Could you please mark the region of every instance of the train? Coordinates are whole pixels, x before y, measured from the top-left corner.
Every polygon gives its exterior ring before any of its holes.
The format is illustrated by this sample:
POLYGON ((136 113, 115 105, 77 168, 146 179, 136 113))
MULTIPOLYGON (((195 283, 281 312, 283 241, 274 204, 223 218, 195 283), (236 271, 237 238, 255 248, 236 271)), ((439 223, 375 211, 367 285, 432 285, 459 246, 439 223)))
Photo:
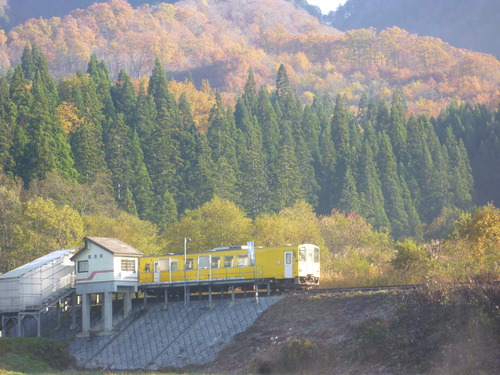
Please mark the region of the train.
POLYGON ((139 286, 145 286, 158 284, 175 286, 179 286, 185 283, 200 283, 221 282, 234 280, 243 281, 257 280, 268 283, 275 287, 311 286, 318 285, 320 280, 320 250, 318 246, 310 244, 302 244, 297 246, 286 245, 271 247, 236 246, 230 247, 222 247, 203 252, 184 254, 170 254, 158 256, 146 256, 139 258, 139 286))

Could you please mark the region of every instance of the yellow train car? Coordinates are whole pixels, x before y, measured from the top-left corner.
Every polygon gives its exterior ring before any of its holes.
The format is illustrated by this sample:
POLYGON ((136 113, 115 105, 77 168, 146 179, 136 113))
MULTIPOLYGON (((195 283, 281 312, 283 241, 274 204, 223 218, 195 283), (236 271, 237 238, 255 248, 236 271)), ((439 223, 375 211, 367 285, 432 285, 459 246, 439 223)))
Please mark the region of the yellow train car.
POLYGON ((320 277, 320 252, 317 246, 310 244, 302 244, 298 246, 256 247, 253 251, 249 251, 247 246, 217 248, 206 252, 183 254, 172 254, 160 256, 147 256, 139 259, 139 285, 152 285, 159 284, 175 286, 185 283, 207 283, 214 282, 254 280, 279 284, 294 285, 318 285, 320 277))

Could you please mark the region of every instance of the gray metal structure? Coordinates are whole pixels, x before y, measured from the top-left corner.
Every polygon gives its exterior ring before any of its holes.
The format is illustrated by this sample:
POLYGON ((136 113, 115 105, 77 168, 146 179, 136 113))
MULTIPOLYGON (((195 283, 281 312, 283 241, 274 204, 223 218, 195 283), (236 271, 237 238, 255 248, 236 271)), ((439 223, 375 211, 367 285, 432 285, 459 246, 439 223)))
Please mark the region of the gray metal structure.
POLYGON ((0 303, 1 327, 3 331, 7 326, 15 327, 17 336, 23 336, 23 322, 28 319, 34 319, 37 323, 37 336, 40 336, 40 314, 50 307, 59 304, 61 300, 71 295, 74 291, 74 263, 69 259, 76 249, 64 249, 55 251, 4 274, 0 275, 0 303))

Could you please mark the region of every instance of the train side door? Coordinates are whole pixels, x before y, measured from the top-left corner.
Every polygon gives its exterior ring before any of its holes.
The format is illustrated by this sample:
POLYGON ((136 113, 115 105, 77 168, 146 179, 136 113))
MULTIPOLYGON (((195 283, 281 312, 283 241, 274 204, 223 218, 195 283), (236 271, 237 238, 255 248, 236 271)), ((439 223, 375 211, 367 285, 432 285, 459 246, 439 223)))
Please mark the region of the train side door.
POLYGON ((284 255, 284 277, 285 279, 289 278, 293 278, 293 253, 291 252, 285 252, 284 255))
POLYGON ((160 272, 159 261, 154 261, 154 265, 153 269, 154 275, 154 281, 155 283, 159 283, 160 281, 160 272))

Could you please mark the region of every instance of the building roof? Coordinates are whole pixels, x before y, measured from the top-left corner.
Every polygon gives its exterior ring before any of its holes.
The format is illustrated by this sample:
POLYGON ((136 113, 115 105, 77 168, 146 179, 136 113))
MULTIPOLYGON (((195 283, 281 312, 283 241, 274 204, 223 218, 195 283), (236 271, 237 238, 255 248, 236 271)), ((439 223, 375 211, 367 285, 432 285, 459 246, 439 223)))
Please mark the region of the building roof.
POLYGON ((86 246, 75 254, 71 259, 73 260, 82 252, 87 249, 87 243, 91 242, 116 256, 140 257, 144 254, 131 246, 119 240, 114 238, 96 237, 85 237, 84 239, 86 246))
POLYGON ((29 272, 33 270, 49 263, 62 257, 75 251, 77 249, 64 249, 60 250, 54 251, 33 261, 26 264, 4 274, 0 274, 0 279, 18 278, 29 272))

